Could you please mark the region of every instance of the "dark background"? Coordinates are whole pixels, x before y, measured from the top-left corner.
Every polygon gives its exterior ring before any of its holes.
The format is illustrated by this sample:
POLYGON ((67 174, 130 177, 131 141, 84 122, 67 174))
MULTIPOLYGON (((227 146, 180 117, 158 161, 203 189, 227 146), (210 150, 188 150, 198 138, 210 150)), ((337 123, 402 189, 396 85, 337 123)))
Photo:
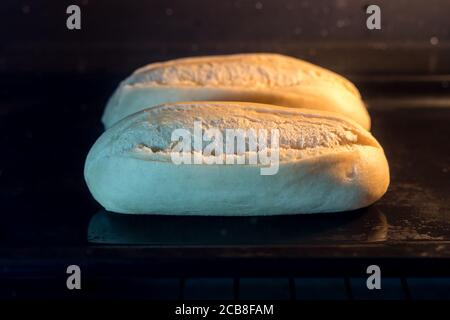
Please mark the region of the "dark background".
POLYGON ((394 1, 328 0, 310 1, 306 0, 256 1, 235 0, 227 1, 204 0, 110 1, 105 0, 89 1, 18 1, 4 0, 1 6, 0 36, 2 40, 0 62, 0 71, 5 73, 50 74, 65 72, 79 75, 100 72, 123 76, 140 66, 156 60, 175 58, 181 56, 261 51, 282 53, 301 57, 347 75, 360 75, 393 73, 410 74, 444 74, 449 72, 450 22, 448 18, 450 3, 445 0, 398 0, 394 1), (370 4, 378 4, 382 10, 382 30, 367 30, 365 23, 367 16, 364 9, 370 4), (66 28, 66 7, 71 4, 80 5, 82 13, 82 30, 70 31, 66 28))
MULTIPOLYGON (((450 252, 450 150, 448 140, 450 133, 450 2, 445 0, 381 1, 338 0, 334 1, 215 1, 209 0, 131 1, 21 1, 3 0, 0 5, 0 241, 0 283, 15 289, 14 277, 52 277, 69 263, 108 266, 109 273, 145 275, 149 272, 178 274, 181 264, 182 276, 213 274, 211 270, 235 276, 241 272, 250 275, 270 273, 293 276, 301 270, 311 273, 325 273, 329 264, 314 259, 343 258, 333 262, 335 275, 350 277, 367 263, 348 258, 374 259, 389 258, 392 274, 447 275, 450 252), (305 59, 343 74, 355 82, 369 106, 373 124, 373 133, 384 147, 391 167, 391 185, 386 195, 371 208, 338 215, 329 215, 262 218, 254 220, 242 218, 212 219, 157 217, 135 221, 99 211, 100 207, 91 197, 83 179, 84 160, 91 146, 102 132, 100 118, 107 100, 119 82, 137 68, 151 62, 187 56, 236 53, 240 52, 277 52, 305 59), (106 221, 111 230, 92 240, 98 242, 119 241, 118 232, 126 244, 146 243, 145 247, 99 245, 88 244, 88 223, 96 211, 99 222, 106 221), (365 27, 365 9, 370 3, 381 6, 382 29, 370 31, 365 27), (82 12, 82 29, 70 31, 66 27, 66 7, 78 3, 82 12), (439 259, 433 262, 420 260, 427 257, 439 259), (419 260, 414 263, 401 257, 419 260)), ((28 280, 21 284, 23 290, 29 290, 28 280)))

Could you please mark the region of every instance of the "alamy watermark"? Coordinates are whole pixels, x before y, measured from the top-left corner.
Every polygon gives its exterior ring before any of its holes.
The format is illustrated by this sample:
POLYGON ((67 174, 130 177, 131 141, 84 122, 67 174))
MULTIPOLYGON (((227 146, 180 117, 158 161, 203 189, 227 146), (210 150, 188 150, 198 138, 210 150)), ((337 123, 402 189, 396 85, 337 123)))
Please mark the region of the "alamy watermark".
POLYGON ((366 21, 366 25, 367 29, 372 30, 380 30, 381 28, 381 10, 379 6, 377 5, 369 5, 366 9, 366 13, 369 14, 369 15, 366 21))
POLYGON ((67 7, 66 12, 69 15, 66 20, 66 26, 68 30, 80 30, 81 28, 81 10, 79 6, 77 5, 71 5, 67 7))
POLYGON ((279 169, 279 129, 271 129, 269 134, 269 130, 265 129, 224 129, 225 137, 221 129, 208 127, 205 131, 201 121, 194 121, 193 133, 189 129, 180 128, 176 129, 172 132, 171 137, 172 145, 170 153, 172 162, 177 165, 184 164, 231 165, 236 164, 261 165, 260 172, 261 175, 273 175, 277 173, 279 169))
POLYGON ((69 265, 66 270, 66 273, 70 275, 69 276, 66 281, 66 285, 69 290, 73 290, 75 289, 80 290, 81 288, 81 270, 79 266, 77 265, 69 265))

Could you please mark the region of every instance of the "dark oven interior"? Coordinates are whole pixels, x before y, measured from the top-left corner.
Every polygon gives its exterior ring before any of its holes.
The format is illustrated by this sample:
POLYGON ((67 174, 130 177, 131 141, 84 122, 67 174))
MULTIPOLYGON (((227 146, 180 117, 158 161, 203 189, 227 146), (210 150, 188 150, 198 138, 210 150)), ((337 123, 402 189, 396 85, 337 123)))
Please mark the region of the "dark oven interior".
POLYGON ((69 31, 66 27, 68 1, 4 1, 0 7, 0 151, 0 297, 44 297, 69 297, 75 295, 64 288, 66 266, 75 263, 85 269, 87 289, 77 297, 200 298, 205 296, 221 298, 302 298, 305 292, 328 295, 330 299, 387 298, 414 299, 450 296, 450 19, 450 3, 444 0, 414 1, 376 1, 382 11, 382 29, 373 31, 365 28, 367 1, 289 1, 233 1, 185 0, 120 2, 77 0, 82 12, 82 30, 69 31), (359 88, 373 120, 372 132, 384 147, 390 165, 391 183, 386 196, 370 207, 346 213, 271 217, 201 217, 125 216, 105 212, 91 197, 83 178, 84 158, 102 130, 100 119, 106 101, 119 82, 137 68, 148 63, 180 57, 232 53, 239 52, 277 52, 304 59, 345 75, 359 88), (389 289, 379 296, 363 290, 367 265, 379 264, 386 276, 385 285, 389 289), (322 292, 316 292, 317 283, 327 283, 322 292), (110 286, 112 278, 116 279, 113 291, 110 286))

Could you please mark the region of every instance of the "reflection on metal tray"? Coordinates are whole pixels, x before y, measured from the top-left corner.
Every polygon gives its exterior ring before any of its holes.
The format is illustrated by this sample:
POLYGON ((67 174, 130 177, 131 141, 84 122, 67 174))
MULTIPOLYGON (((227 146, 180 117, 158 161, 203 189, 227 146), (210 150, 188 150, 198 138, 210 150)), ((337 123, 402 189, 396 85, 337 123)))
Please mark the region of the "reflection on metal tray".
MULTIPOLYGON (((197 217, 150 215, 128 215, 111 213, 103 210, 94 215, 89 225, 88 232, 88 241, 95 243, 116 244, 139 244, 181 246, 252 245, 290 245, 310 243, 361 242, 370 242, 385 241, 388 235, 389 227, 385 215, 375 207, 337 214, 299 215, 252 217, 197 217)), ((403 236, 407 236, 408 231, 404 231, 403 236)))

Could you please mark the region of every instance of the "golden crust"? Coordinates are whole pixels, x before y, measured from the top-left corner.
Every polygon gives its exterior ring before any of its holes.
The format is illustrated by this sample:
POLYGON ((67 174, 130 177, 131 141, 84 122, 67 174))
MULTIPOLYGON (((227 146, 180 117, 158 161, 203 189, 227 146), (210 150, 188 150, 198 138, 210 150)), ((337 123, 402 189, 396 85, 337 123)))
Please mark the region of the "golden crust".
POLYGON ((337 112, 358 122, 366 129, 370 129, 370 118, 355 86, 348 80, 333 72, 298 59, 276 54, 241 54, 235 55, 186 58, 151 64, 138 70, 120 84, 108 103, 103 116, 102 120, 106 128, 128 115, 146 108, 165 103, 184 101, 194 101, 217 100, 259 102, 295 108, 305 108, 337 112))

